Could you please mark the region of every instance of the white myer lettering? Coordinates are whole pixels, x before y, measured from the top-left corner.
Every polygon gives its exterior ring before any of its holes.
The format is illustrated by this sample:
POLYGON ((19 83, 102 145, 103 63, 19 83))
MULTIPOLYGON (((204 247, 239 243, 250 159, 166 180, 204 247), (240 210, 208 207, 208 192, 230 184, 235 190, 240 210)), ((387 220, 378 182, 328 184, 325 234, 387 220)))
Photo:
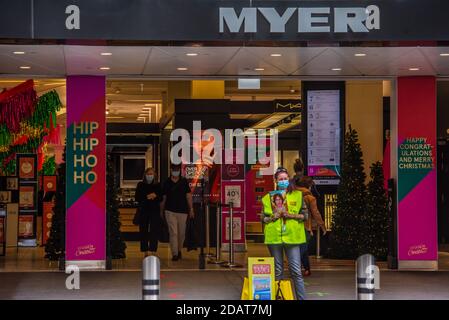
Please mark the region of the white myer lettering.
POLYGON ((270 33, 284 33, 289 22, 297 10, 297 33, 345 33, 349 32, 360 33, 364 33, 380 29, 380 10, 378 6, 374 5, 370 5, 366 7, 315 7, 299 8, 291 7, 287 8, 281 13, 275 8, 270 7, 250 8, 242 8, 239 15, 234 8, 219 8, 219 30, 221 34, 226 32, 233 33, 256 33, 261 22, 260 16, 264 18, 265 23, 269 23, 270 33))
POLYGON ((68 16, 66 19, 66 29, 71 30, 75 29, 78 30, 80 29, 80 10, 78 6, 76 5, 69 5, 68 7, 67 5, 65 12, 68 16))

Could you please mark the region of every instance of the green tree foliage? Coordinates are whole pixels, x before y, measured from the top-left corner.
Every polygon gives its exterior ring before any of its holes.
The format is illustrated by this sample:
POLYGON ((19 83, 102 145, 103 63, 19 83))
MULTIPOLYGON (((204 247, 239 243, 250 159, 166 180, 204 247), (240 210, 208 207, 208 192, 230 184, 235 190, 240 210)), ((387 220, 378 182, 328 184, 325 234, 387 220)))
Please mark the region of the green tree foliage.
POLYGON ((45 246, 45 258, 54 261, 63 260, 65 257, 65 232, 66 210, 66 162, 65 164, 66 154, 64 149, 63 159, 63 163, 60 164, 57 170, 57 185, 55 197, 55 205, 53 209, 53 213, 52 224, 50 230, 50 235, 45 246))
POLYGON ((370 180, 368 184, 368 194, 365 213, 363 217, 362 232, 361 238, 362 242, 362 250, 361 254, 366 253, 372 254, 379 260, 386 260, 388 249, 388 236, 390 228, 390 221, 387 208, 387 203, 388 201, 384 187, 384 181, 383 170, 381 162, 377 162, 371 165, 370 180))
POLYGON ((330 237, 328 256, 332 258, 341 259, 355 259, 361 250, 362 244, 361 240, 362 225, 363 223, 361 218, 364 214, 367 195, 365 183, 366 176, 364 170, 363 153, 358 138, 358 133, 349 126, 349 131, 345 134, 344 151, 340 185, 337 192, 337 203, 332 222, 332 233, 330 237))
POLYGON ((107 188, 106 193, 107 199, 106 208, 108 223, 107 234, 109 250, 112 259, 120 259, 126 257, 126 243, 122 240, 120 228, 121 226, 119 209, 117 195, 117 189, 115 181, 115 176, 112 161, 108 158, 107 165, 107 188))

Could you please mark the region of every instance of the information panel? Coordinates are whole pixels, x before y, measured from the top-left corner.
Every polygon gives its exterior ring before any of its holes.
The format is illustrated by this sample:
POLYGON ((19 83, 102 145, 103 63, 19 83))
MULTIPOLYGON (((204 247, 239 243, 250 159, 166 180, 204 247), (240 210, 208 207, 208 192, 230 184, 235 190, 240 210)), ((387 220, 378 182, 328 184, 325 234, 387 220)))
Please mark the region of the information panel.
POLYGON ((340 160, 340 142, 341 138, 340 109, 340 90, 310 90, 307 94, 307 144, 308 176, 312 176, 317 184, 325 184, 334 185, 339 184, 340 160))

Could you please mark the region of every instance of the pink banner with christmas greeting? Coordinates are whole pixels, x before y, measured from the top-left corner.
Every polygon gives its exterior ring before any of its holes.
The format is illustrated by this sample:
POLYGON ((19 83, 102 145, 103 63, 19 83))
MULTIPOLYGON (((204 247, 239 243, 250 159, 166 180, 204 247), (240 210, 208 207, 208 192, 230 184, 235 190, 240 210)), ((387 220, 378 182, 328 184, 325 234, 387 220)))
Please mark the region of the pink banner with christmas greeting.
POLYGON ((436 261, 438 257, 437 228, 437 181, 435 156, 436 152, 436 79, 432 77, 404 77, 398 79, 398 255, 399 261, 420 261, 431 260, 436 261))
POLYGON ((76 264, 82 266, 104 268, 106 256, 106 228, 105 195, 106 183, 105 179, 106 167, 106 131, 105 108, 105 76, 68 76, 67 81, 67 136, 66 169, 67 174, 66 183, 66 204, 67 208, 66 225, 66 260, 68 264, 76 264))

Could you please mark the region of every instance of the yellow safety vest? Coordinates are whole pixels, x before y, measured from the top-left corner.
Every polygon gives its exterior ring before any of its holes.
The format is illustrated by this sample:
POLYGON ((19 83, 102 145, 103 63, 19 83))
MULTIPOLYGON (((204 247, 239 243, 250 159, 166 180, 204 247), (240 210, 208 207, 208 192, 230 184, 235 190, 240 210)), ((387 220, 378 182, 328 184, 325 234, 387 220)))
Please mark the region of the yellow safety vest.
MULTIPOLYGON (((265 224, 264 232, 265 238, 265 244, 301 244, 306 242, 304 222, 294 219, 286 219, 284 229, 283 226, 283 220, 282 218, 272 222, 265 224)), ((300 214, 302 209, 303 201, 302 191, 295 190, 286 194, 287 207, 290 214, 300 214)), ((273 215, 273 209, 271 200, 271 196, 275 194, 274 192, 266 194, 262 199, 264 216, 269 216, 273 215)))

